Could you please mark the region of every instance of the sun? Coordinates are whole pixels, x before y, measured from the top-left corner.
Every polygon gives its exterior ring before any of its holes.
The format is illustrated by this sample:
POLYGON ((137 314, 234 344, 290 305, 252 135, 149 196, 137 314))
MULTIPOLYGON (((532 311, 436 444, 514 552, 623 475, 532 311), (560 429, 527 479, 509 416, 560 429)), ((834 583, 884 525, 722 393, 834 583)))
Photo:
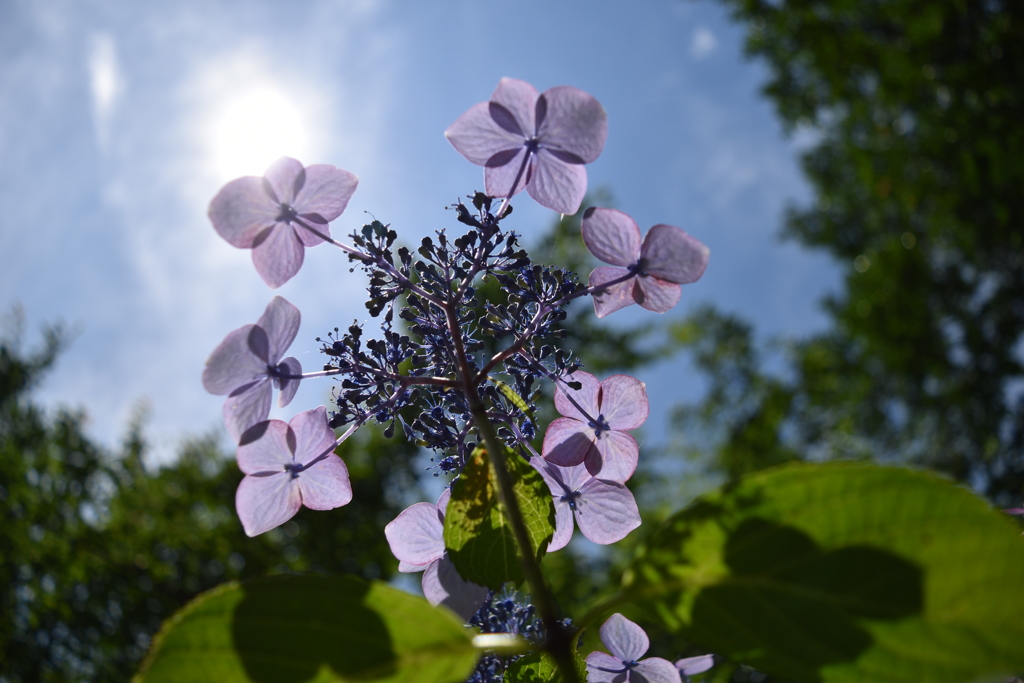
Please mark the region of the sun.
POLYGON ((303 160, 308 142, 305 122, 299 109, 284 90, 272 84, 266 83, 250 87, 226 98, 217 118, 214 132, 213 159, 218 175, 226 179, 246 175, 262 175, 267 166, 282 155, 291 156, 303 160))

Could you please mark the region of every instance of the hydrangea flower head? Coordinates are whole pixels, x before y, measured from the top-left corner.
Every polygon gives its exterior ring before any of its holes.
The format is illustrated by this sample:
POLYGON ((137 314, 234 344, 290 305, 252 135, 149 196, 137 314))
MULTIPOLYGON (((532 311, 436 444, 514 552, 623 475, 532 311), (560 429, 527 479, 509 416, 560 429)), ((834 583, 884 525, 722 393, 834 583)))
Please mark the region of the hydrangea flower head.
POLYGON ((554 87, 540 94, 532 85, 520 80, 503 78, 488 101, 473 106, 449 127, 445 135, 456 150, 472 162, 485 167, 485 190, 490 197, 510 197, 525 189, 541 205, 564 214, 575 214, 587 189, 587 175, 583 165, 594 161, 602 152, 607 134, 607 117, 600 103, 589 94, 569 86, 554 87))
POLYGON ((257 271, 268 286, 277 288, 293 277, 299 270, 304 260, 304 249, 319 244, 324 239, 316 233, 329 237, 328 224, 343 212, 358 183, 358 178, 350 172, 325 164, 303 167, 301 163, 289 157, 282 157, 270 165, 263 177, 247 176, 231 181, 221 189, 210 203, 209 216, 214 227, 223 238, 235 247, 253 249, 252 258, 257 271))
POLYGON ((302 369, 299 361, 295 357, 281 358, 298 333, 301 317, 299 309, 281 297, 274 297, 256 324, 246 325, 230 333, 213 352, 207 361, 202 378, 204 386, 213 395, 229 395, 222 410, 228 432, 237 443, 248 428, 267 419, 270 409, 273 384, 280 388, 279 407, 289 405, 297 390, 302 369))
POLYGON ((642 426, 649 413, 649 404, 644 383, 630 376, 614 375, 600 383, 594 375, 579 370, 565 378, 567 382, 579 383, 581 387, 577 390, 560 385, 555 394, 555 407, 562 416, 551 423, 545 433, 541 455, 550 462, 563 467, 573 467, 583 462, 594 477, 617 482, 625 482, 635 471, 638 458, 638 446, 634 438, 625 432, 642 426))
POLYGON ((596 316, 600 318, 634 303, 654 312, 664 313, 676 305, 681 297, 681 284, 693 283, 702 276, 707 266, 710 252, 706 246, 678 227, 662 224, 654 225, 641 242, 640 231, 634 220, 626 214, 614 209, 590 207, 586 210, 581 224, 583 240, 591 253, 599 259, 616 267, 599 267, 590 274, 589 285, 593 287, 612 282, 606 289, 593 295, 596 316))
POLYGON ((333 451, 337 444, 335 435, 328 425, 325 407, 321 406, 297 415, 288 423, 278 420, 267 421, 261 436, 239 447, 237 453, 238 465, 245 475, 236 492, 236 509, 247 536, 259 535, 290 520, 302 506, 317 510, 329 510, 345 505, 352 500, 352 490, 346 465, 333 451))
POLYGON ((463 580, 449 558, 445 548, 443 537, 444 516, 450 497, 450 491, 446 489, 436 504, 418 503, 406 509, 385 527, 385 535, 393 553, 399 560, 399 572, 410 572, 423 571, 422 586, 424 595, 432 605, 444 605, 468 621, 488 597, 488 588, 463 580))
POLYGON ((623 484, 594 478, 582 463, 574 467, 565 468, 550 464, 541 458, 531 458, 531 465, 542 475, 554 498, 555 516, 555 532, 548 548, 550 553, 566 546, 570 540, 574 529, 574 519, 584 536, 593 542, 604 545, 617 542, 641 524, 641 518, 633 495, 623 484))
POLYGON ((600 639, 612 654, 596 651, 587 656, 586 661, 589 683, 681 683, 679 670, 668 660, 655 657, 638 660, 649 648, 649 639, 641 627, 617 613, 611 616, 600 628, 600 639))

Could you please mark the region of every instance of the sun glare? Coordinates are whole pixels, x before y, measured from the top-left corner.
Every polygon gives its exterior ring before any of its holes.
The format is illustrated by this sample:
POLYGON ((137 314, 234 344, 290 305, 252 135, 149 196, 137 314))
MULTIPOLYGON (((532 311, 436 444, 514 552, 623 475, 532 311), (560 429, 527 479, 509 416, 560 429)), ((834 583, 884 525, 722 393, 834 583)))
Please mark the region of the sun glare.
POLYGON ((214 133, 214 160, 218 174, 227 179, 245 175, 261 175, 269 164, 284 154, 303 160, 306 151, 307 135, 302 115, 282 90, 271 85, 261 85, 240 92, 227 100, 218 118, 214 133))

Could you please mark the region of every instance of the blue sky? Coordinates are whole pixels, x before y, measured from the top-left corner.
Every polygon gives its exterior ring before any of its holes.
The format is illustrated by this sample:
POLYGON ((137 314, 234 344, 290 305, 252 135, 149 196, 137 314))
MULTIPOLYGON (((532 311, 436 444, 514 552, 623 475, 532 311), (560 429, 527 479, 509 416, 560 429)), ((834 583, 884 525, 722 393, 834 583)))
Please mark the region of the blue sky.
MULTIPOLYGON (((586 90, 602 102, 609 116, 609 138, 603 155, 588 167, 591 187, 611 190, 616 207, 632 215, 643 229, 660 222, 678 225, 708 244, 713 258, 704 279, 684 289, 682 305, 668 315, 681 316, 695 303, 708 301, 753 320, 761 334, 802 334, 823 324, 816 301, 839 281, 838 265, 776 238, 786 203, 811 201, 797 164, 800 142, 784 138, 769 103, 758 94, 766 71, 741 56, 742 32, 716 3, 673 0, 563 2, 483 0, 300 2, 185 0, 172 3, 132 3, 95 0, 0 1, 0 159, 0 312, 23 307, 31 342, 44 322, 65 321, 78 333, 40 394, 46 403, 82 406, 91 414, 90 431, 105 443, 117 443, 135 406, 149 405, 148 431, 161 458, 171 453, 183 435, 219 428, 220 398, 206 395, 199 381, 205 358, 229 331, 257 319, 273 294, 256 275, 247 252, 233 249, 215 234, 206 217, 207 204, 222 184, 240 175, 257 174, 282 153, 310 163, 330 163, 360 175, 360 187, 332 231, 343 236, 366 221, 365 211, 395 227, 405 242, 454 223, 444 206, 482 185, 481 169, 463 160, 442 137, 445 128, 472 104, 485 100, 503 75, 528 80, 541 90, 564 83, 586 90)), ((320 364, 313 337, 365 316, 363 285, 337 250, 323 246, 309 251, 301 274, 277 291, 301 308, 304 322, 292 351, 308 369, 320 364)), ((682 360, 652 369, 647 377, 655 411, 646 438, 663 439, 666 413, 675 401, 697 397, 700 383, 682 360)), ((549 226, 555 215, 523 198, 510 225, 529 239, 549 226)), ((282 417, 324 402, 330 384, 308 382, 282 417)), ((610 324, 633 324, 645 313, 626 311, 607 319, 610 324)))

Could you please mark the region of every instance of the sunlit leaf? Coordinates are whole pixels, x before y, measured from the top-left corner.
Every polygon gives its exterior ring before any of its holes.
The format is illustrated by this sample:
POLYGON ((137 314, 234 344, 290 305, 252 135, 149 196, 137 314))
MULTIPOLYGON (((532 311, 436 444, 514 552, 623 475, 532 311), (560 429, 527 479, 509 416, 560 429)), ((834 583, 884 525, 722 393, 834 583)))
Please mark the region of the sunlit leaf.
POLYGON ((425 600, 380 583, 369 583, 355 578, 305 575, 278 577, 225 585, 201 595, 164 624, 134 683, 154 683, 178 681, 221 683, 249 682, 272 683, 386 682, 452 683, 466 679, 478 658, 471 641, 472 634, 449 611, 432 607, 425 600))
POLYGON ((672 518, 647 541, 623 579, 627 599, 660 618, 669 630, 710 650, 776 675, 802 681, 968 681, 982 675, 1024 672, 1024 542, 1018 527, 971 492, 930 474, 902 469, 836 463, 785 467, 749 476, 736 485, 707 496, 672 518))

